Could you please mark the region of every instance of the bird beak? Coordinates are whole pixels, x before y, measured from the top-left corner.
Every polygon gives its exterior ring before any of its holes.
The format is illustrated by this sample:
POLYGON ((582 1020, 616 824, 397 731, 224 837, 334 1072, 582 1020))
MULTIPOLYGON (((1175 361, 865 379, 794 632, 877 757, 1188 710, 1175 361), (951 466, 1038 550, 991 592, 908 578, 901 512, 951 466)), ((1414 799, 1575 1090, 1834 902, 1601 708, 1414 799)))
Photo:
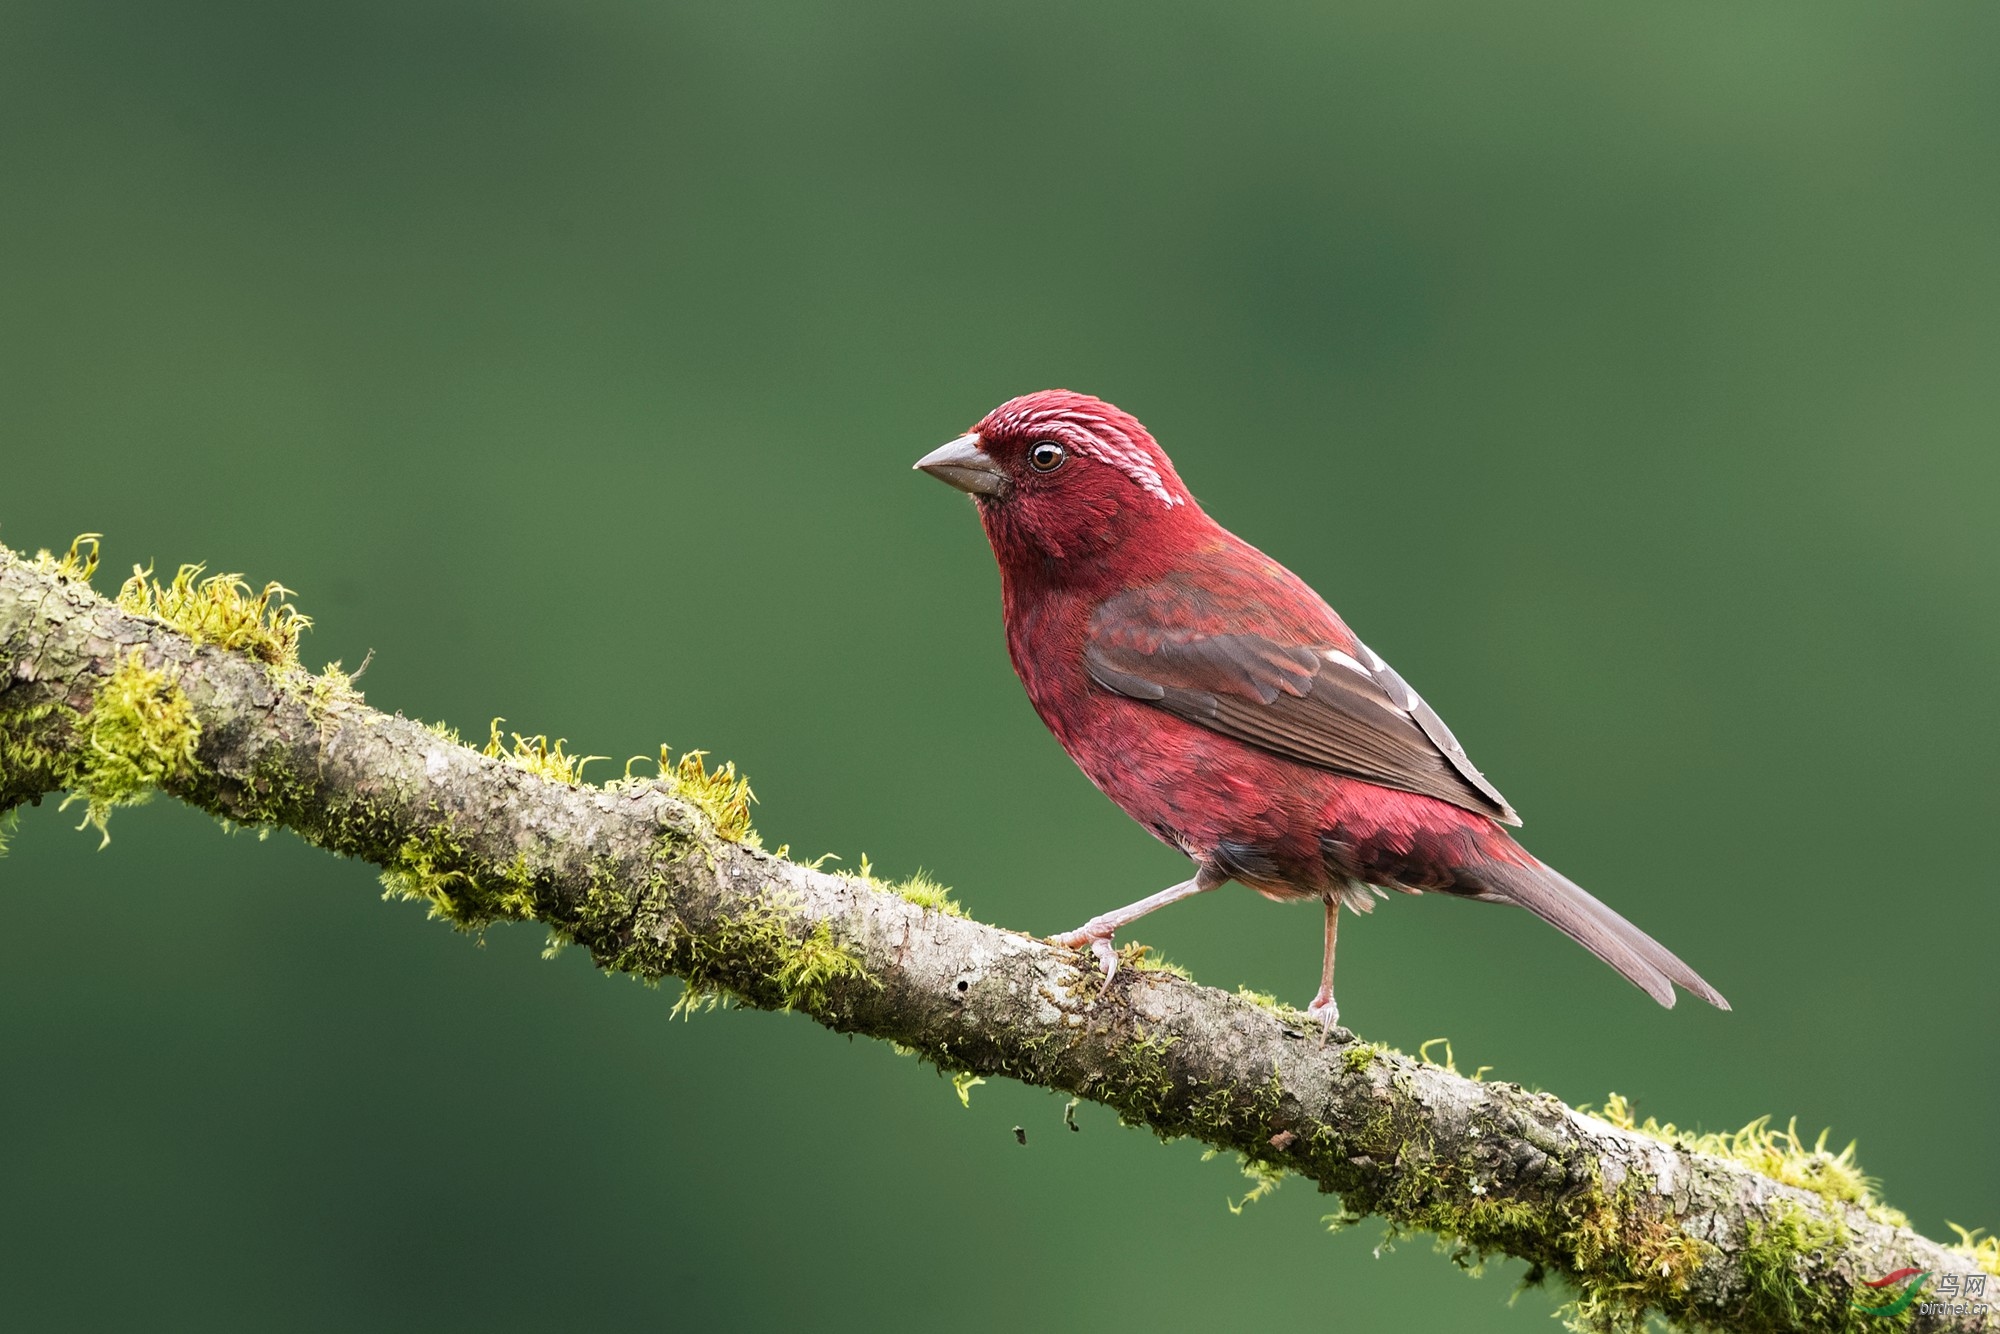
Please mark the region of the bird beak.
POLYGON ((914 465, 914 469, 924 472, 951 486, 976 496, 997 497, 1007 489, 1010 481, 1001 466, 981 448, 983 442, 975 431, 955 439, 926 455, 914 465))

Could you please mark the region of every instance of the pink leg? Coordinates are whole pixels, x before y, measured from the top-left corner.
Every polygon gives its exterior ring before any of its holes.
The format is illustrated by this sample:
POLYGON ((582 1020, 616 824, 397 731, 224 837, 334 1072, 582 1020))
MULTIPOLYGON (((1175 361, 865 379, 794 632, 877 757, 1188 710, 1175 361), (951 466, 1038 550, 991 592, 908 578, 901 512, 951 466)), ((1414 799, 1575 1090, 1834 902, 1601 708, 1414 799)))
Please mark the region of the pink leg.
POLYGON ((1338 1022, 1339 1012, 1333 993, 1335 951, 1341 899, 1334 897, 1325 901, 1325 934, 1322 979, 1318 993, 1308 1008, 1308 1013, 1321 1020, 1325 1032, 1329 1034, 1338 1022))
POLYGON ((1117 966, 1116 950, 1111 941, 1115 932, 1139 918, 1176 901, 1220 887, 1227 879, 1211 875, 1205 868, 1192 878, 1120 909, 1094 917, 1078 929, 1050 937, 1051 943, 1069 948, 1090 947, 1102 967, 1107 981, 1115 974, 1117 966))

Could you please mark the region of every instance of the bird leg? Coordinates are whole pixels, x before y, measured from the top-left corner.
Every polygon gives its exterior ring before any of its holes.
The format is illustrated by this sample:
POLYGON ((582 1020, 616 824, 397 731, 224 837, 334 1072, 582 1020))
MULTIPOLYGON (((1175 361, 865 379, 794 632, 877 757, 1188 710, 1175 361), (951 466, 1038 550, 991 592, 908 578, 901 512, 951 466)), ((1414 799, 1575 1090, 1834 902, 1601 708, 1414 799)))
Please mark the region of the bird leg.
POLYGON ((1216 874, 1204 867, 1193 878, 1119 909, 1094 917, 1078 929, 1050 937, 1051 943, 1068 948, 1078 948, 1088 945, 1100 964, 1107 982, 1116 974, 1118 957, 1111 938, 1117 930, 1156 910, 1176 901, 1217 888, 1227 880, 1226 876, 1216 874))
POLYGON ((1338 1022, 1339 1012, 1333 993, 1336 940, 1341 900, 1337 895, 1325 900, 1325 934, 1322 978, 1319 990, 1308 1008, 1308 1014, 1321 1020, 1325 1034, 1330 1034, 1338 1022))

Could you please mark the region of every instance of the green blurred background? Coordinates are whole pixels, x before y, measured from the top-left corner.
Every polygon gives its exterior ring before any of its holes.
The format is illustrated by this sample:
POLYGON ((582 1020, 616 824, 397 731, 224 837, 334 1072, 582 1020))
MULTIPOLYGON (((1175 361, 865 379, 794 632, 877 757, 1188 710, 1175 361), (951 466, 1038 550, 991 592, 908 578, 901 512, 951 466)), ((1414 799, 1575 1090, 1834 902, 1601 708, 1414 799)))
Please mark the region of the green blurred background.
MULTIPOLYGON (((1035 720, 1005 662, 991 562, 967 505, 908 465, 1010 394, 1057 384, 1107 395, 1152 426, 1213 514, 1300 571, 1436 703, 1528 820, 1529 845, 1681 951, 1737 1004, 1666 1012, 1528 915, 1399 899, 1343 942, 1343 1014, 1364 1035, 1406 1046, 1449 1035, 1459 1059, 1583 1102, 1618 1089, 1661 1118, 1725 1129, 1767 1112, 1834 1129, 1924 1230, 2000 1221, 1993 950, 2000 394, 2000 12, 1989 5, 1111 4, 179 3, 12 0, 0 12, 0 535, 26 549, 105 531, 108 571, 197 559, 300 589, 312 661, 363 659, 371 702, 482 734, 491 716, 605 756, 702 745, 753 776, 768 841, 945 878, 983 919, 1047 932, 1171 882, 1184 865, 1094 793, 1035 720)), ((379 899, 372 870, 162 803, 117 817, 107 851, 50 808, 28 814, 1 869, 9 947, 0 975, 0 1323, 12 1328, 308 1329, 1313 1327, 1548 1330, 1549 1295, 1507 1303, 1517 1263, 1470 1283, 1419 1240, 1377 1255, 1373 1223, 1330 1237, 1303 1182, 1234 1217, 1235 1171, 1085 1108, 1072 1136, 1052 1095, 988 1084, 964 1108, 931 1069, 792 1017, 728 1012, 670 1024, 670 995, 596 975, 578 951, 546 964, 532 928, 465 938, 379 899)), ((1233 891, 1171 910, 1137 932, 1206 981, 1309 997, 1319 946, 1315 915, 1233 891)))

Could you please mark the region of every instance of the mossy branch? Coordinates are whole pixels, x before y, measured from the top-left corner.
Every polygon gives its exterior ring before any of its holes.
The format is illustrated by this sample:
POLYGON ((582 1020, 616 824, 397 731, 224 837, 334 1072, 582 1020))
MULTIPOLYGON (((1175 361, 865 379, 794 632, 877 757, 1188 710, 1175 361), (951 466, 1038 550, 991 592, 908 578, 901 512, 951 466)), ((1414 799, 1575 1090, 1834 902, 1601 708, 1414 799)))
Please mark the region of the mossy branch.
POLYGON ((1101 1103, 1165 1137, 1192 1137, 1241 1156, 1261 1195, 1289 1172, 1342 1197, 1341 1221, 1375 1214, 1397 1230, 1436 1233, 1465 1263, 1504 1252, 1575 1288, 1575 1323, 1630 1328, 1655 1311, 1689 1327, 1737 1331, 1991 1328, 1990 1316, 1912 1308, 1887 1319, 1861 1309, 1884 1300, 1865 1283, 1905 1267, 1951 1275, 2000 1268, 1992 1239, 1951 1248, 1918 1235, 1873 1201, 1851 1159, 1756 1125, 1734 1137, 1697 1138, 1633 1121, 1616 1101, 1596 1116, 1510 1083, 1483 1081, 1318 1027, 1263 997, 1208 989, 1136 957, 1106 986, 1088 957, 964 917, 933 882, 895 893, 866 876, 829 873, 760 849, 749 828, 747 784, 692 757, 663 762, 657 775, 585 784, 579 761, 539 737, 468 747, 451 734, 369 708, 338 671, 308 675, 294 652, 304 621, 275 584, 257 593, 232 575, 202 580, 192 567, 164 586, 137 575, 114 603, 89 586, 95 544, 27 560, 0 546, 0 817, 55 793, 87 803, 90 825, 157 789, 238 825, 288 827, 312 844, 380 866, 388 887, 468 930, 501 920, 538 921, 612 971, 685 981, 682 1010, 730 997, 745 1005, 799 1010, 832 1029, 890 1040, 956 1074, 964 1092, 981 1076, 1006 1076, 1101 1103))

